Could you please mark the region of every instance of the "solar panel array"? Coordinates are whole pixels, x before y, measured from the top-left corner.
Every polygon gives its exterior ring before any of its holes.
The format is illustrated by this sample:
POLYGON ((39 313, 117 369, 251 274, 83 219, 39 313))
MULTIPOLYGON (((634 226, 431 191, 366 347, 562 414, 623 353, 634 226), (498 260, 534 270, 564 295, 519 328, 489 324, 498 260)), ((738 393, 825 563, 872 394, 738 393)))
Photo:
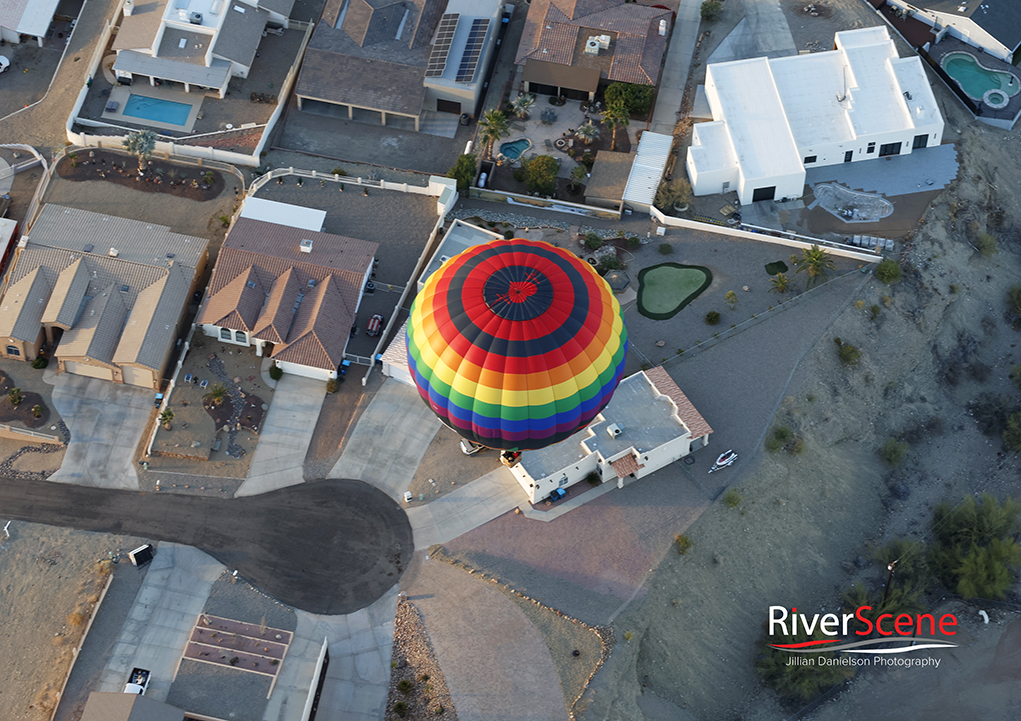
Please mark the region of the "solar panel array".
POLYGON ((442 15, 438 27, 435 43, 429 57, 425 77, 439 77, 443 74, 451 45, 456 29, 459 17, 459 13, 447 13, 442 15))
POLYGON ((471 82, 475 75, 485 42, 490 22, 489 18, 480 18, 473 21, 465 48, 455 80, 457 82, 471 82))

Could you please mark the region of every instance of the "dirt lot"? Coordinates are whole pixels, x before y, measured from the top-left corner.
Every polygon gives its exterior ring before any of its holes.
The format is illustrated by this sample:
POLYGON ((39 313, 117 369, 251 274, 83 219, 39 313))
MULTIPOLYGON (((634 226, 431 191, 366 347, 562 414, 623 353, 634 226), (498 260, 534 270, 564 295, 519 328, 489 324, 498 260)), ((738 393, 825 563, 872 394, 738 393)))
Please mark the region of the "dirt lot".
POLYGON ((67 530, 46 526, 16 522, 11 525, 9 539, 0 531, 0 614, 4 621, 0 635, 0 678, 4 679, 0 694, 0 717, 14 721, 48 721, 74 651, 109 574, 108 554, 125 552, 137 546, 131 538, 67 530))
MULTIPOLYGON (((983 391, 1018 398, 1007 373, 1019 360, 1018 335, 1004 319, 1006 290, 1021 281, 1021 206, 1013 189, 1021 187, 1021 137, 975 123, 936 79, 932 85, 947 119, 946 137, 958 143, 962 166, 959 179, 934 201, 901 257, 906 271, 903 281, 888 287, 873 279, 860 293, 861 307, 850 306, 802 362, 776 419, 804 437, 808 448, 804 456, 771 455, 748 446, 746 454, 759 453, 746 472, 732 477, 743 500, 734 509, 716 503, 688 532, 695 545, 685 557, 670 552, 649 583, 649 598, 625 612, 615 623, 618 639, 630 632, 583 701, 582 718, 643 719, 780 719, 791 715, 760 682, 754 670, 755 645, 770 604, 830 608, 854 579, 882 582, 870 550, 894 536, 926 537, 932 504, 979 491, 1019 496, 1017 457, 1000 453, 1000 439, 981 435, 965 406, 983 391), (914 438, 907 460, 894 471, 880 462, 878 449, 889 436, 914 438), (856 344, 863 352, 862 366, 848 370, 836 360, 833 337, 856 344), (984 259, 971 244, 983 230, 997 236, 999 253, 984 259), (929 432, 910 432, 929 423, 929 432)), ((985 718, 1010 718, 1015 712, 1016 690, 996 675, 978 673, 1016 652, 1016 614, 997 610, 990 626, 974 625, 978 607, 946 601, 936 609, 965 617, 960 648, 938 670, 862 671, 844 692, 808 717, 821 719, 949 717, 948 709, 985 718)), ((853 27, 863 6, 845 0, 831 3, 833 17, 802 17, 783 4, 800 48, 806 41, 797 22, 853 27)), ((817 39, 832 41, 832 28, 817 39)))

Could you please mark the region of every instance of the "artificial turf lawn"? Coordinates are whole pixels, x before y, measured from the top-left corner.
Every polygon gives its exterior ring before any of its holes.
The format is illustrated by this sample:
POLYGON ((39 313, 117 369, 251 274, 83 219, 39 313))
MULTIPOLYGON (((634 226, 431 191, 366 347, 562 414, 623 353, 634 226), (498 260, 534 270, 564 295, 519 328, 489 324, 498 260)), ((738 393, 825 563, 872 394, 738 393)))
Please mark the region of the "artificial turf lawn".
POLYGON ((788 266, 782 261, 777 261, 765 265, 766 272, 771 276, 773 276, 779 273, 786 273, 788 270, 788 266))
POLYGON ((641 314, 646 317, 657 320, 670 319, 709 286, 712 281, 712 273, 708 268, 670 263, 664 263, 642 270, 639 274, 638 307, 641 314))

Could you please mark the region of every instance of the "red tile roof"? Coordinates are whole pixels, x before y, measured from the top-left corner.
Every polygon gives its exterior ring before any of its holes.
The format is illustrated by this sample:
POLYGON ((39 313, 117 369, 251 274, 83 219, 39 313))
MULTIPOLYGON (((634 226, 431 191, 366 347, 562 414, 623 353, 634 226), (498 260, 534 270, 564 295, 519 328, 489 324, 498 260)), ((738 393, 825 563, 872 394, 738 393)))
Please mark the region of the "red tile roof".
POLYGON ((644 465, 639 464, 634 456, 630 453, 615 461, 610 463, 619 478, 623 479, 632 474, 637 473, 644 465))
POLYGON ((678 416, 691 433, 692 439, 700 438, 713 432, 713 430, 662 366, 644 371, 646 376, 659 392, 671 399, 677 408, 678 416))

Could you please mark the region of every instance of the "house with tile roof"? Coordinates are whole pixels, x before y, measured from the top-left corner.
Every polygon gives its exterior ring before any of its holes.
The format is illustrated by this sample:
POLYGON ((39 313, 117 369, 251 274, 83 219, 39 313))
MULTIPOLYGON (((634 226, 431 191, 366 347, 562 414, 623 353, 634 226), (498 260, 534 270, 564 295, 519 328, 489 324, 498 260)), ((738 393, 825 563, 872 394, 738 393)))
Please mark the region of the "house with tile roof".
POLYGON ((208 240, 171 232, 167 227, 48 203, 28 233, 22 237, 0 301, 0 357, 32 362, 49 345, 61 371, 148 388, 159 389, 191 298, 206 264, 208 240))
POLYGON ((615 481, 619 488, 633 480, 642 478, 707 445, 713 430, 662 366, 623 378, 610 402, 591 424, 564 441, 540 450, 522 452, 510 469, 532 503, 544 500, 556 489, 566 488, 584 480, 594 473, 602 483, 615 481))
POLYGON ((378 243, 240 216, 235 222, 220 249, 197 321, 205 334, 228 344, 255 348, 257 356, 271 358, 284 372, 325 380, 337 377, 365 287, 371 276, 378 243))
POLYGON ((328 0, 309 44, 295 89, 299 108, 310 112, 378 122, 385 125, 401 118, 418 132, 423 116, 431 113, 474 114, 481 103, 488 67, 494 57, 504 9, 504 0, 328 0))
POLYGON ((525 25, 514 62, 522 67, 526 92, 560 96, 578 100, 593 100, 598 86, 616 82, 650 85, 658 83, 672 23, 671 10, 617 0, 533 0, 529 7, 525 25))
POLYGON ((215 92, 220 98, 224 97, 231 77, 247 78, 267 24, 285 25, 295 0, 124 0, 122 20, 111 47, 117 54, 113 69, 118 81, 127 84, 140 80, 154 85, 165 82, 178 83, 188 92, 215 92))

